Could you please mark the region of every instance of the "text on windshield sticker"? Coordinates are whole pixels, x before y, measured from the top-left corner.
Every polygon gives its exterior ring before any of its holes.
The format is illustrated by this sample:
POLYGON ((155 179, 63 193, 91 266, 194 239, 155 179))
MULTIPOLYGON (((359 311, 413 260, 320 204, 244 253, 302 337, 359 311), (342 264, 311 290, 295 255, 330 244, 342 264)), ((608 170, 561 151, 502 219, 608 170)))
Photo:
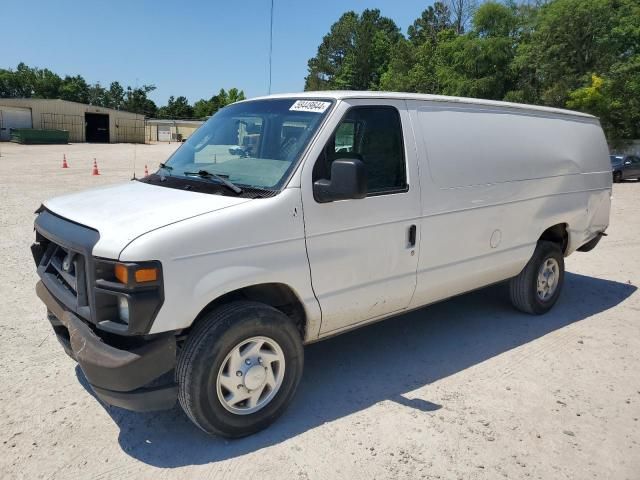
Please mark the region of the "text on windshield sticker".
POLYGON ((318 113, 322 113, 332 104, 329 102, 310 100, 298 100, 290 107, 290 111, 313 112, 318 113))

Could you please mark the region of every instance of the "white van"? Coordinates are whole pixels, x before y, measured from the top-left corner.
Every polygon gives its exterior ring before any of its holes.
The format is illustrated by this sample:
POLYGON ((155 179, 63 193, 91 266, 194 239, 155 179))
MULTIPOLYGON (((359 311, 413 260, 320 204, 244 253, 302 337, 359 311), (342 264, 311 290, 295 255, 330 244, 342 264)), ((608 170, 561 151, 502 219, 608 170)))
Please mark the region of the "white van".
POLYGON ((382 92, 315 92, 291 95, 276 95, 233 104, 219 111, 184 143, 156 172, 140 180, 64 196, 43 203, 35 222, 36 241, 32 248, 40 279, 36 291, 47 307, 49 320, 66 351, 78 362, 97 396, 107 403, 134 410, 170 409, 178 400, 192 421, 204 431, 234 437, 261 430, 279 416, 293 397, 303 370, 303 345, 506 279, 514 307, 530 314, 545 314, 557 301, 563 282, 564 258, 577 250, 591 251, 608 227, 612 178, 605 138, 597 118, 576 112, 482 100, 382 92))

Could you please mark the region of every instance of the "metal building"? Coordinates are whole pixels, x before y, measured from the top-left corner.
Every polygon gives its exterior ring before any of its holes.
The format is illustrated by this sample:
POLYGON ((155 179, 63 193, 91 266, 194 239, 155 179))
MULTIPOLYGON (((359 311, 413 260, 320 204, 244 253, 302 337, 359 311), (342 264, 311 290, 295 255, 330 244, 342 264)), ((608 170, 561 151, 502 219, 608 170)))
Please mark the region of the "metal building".
POLYGON ((0 98, 0 140, 9 140, 10 129, 17 128, 52 129, 69 130, 69 142, 118 143, 145 143, 145 119, 143 115, 107 108, 56 99, 12 98, 0 98))
POLYGON ((177 120, 155 119, 146 119, 146 131, 145 136, 147 142, 180 142, 186 139, 205 122, 198 120, 177 120))

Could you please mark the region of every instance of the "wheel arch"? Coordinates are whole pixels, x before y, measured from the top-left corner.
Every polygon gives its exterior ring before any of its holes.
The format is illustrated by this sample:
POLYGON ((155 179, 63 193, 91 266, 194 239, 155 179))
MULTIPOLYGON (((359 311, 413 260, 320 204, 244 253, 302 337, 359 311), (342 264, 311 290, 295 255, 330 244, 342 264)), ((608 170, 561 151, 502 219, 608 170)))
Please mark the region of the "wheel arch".
POLYGON ((186 329, 183 333, 187 334, 191 330, 210 312, 221 305, 240 300, 249 300, 265 304, 274 307, 282 312, 293 321, 300 334, 303 341, 307 339, 308 316, 302 301, 293 288, 286 284, 275 282, 269 282, 245 286, 225 293, 210 301, 198 314, 190 327, 186 329))
POLYGON ((539 241, 549 241, 557 244, 561 247, 563 255, 566 254, 567 249, 569 244, 569 225, 566 223, 559 223, 550 227, 543 231, 538 240, 539 241))

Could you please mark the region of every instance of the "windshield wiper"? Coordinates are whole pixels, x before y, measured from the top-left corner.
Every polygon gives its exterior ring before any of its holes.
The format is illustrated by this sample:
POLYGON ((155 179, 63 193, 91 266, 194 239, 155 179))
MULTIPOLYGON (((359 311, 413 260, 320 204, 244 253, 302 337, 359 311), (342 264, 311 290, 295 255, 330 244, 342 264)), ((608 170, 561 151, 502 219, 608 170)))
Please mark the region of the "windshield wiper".
POLYGON ((197 176, 203 178, 212 179, 216 180, 231 190, 238 195, 242 194, 243 190, 239 187, 230 181, 219 175, 209 171, 205 170, 200 170, 197 172, 182 172, 186 176, 197 176))
POLYGON ((164 169, 170 172, 173 170, 173 167, 164 163, 160 163, 159 166, 162 169, 164 169))

